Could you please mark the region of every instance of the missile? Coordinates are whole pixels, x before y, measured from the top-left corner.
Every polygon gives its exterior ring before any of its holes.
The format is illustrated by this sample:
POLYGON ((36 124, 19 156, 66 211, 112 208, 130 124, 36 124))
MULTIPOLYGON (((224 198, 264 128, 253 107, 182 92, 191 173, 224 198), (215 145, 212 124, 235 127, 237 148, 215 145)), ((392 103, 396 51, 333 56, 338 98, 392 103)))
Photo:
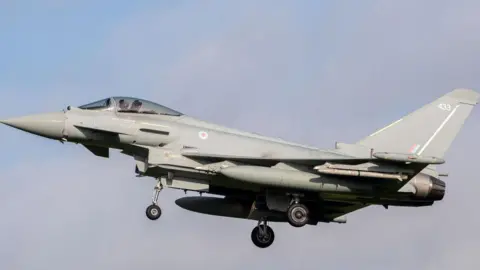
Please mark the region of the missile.
POLYGON ((318 166, 314 168, 319 172, 323 174, 339 175, 357 177, 366 177, 373 178, 390 179, 398 180, 400 181, 409 179, 407 175, 403 175, 386 173, 372 172, 357 170, 340 169, 330 168, 323 168, 320 166, 318 166))
POLYGON ((325 175, 319 175, 308 172, 300 171, 257 166, 242 165, 229 167, 220 170, 220 173, 229 178, 249 184, 254 184, 280 188, 296 189, 317 192, 368 192, 372 191, 372 186, 357 179, 343 179, 338 177, 325 175))

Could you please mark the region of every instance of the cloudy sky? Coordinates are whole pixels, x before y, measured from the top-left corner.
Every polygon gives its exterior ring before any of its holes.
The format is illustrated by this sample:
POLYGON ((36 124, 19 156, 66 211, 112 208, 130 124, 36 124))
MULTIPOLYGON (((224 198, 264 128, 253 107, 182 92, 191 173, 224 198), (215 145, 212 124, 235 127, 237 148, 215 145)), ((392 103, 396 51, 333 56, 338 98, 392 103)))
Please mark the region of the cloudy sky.
MULTIPOLYGON (((320 147, 333 147, 335 141, 353 142, 457 87, 480 89, 480 2, 435 0, 415 1, 354 0, 348 1, 176 1, 82 1, 52 0, 48 1, 0 0, 0 118, 6 118, 26 114, 60 110, 69 105, 79 105, 111 95, 128 95, 150 99, 204 120, 320 147)), ((174 200, 183 196, 183 192, 166 190, 161 194, 162 218, 155 222, 147 220, 144 210, 149 203, 154 180, 134 177, 134 162, 129 158, 116 153, 108 160, 95 157, 78 145, 65 145, 30 135, 4 126, 0 127, 0 170, 0 269, 259 269, 478 269, 480 215, 476 208, 479 185, 477 169, 480 111, 475 109, 447 156, 447 164, 440 169, 449 173, 447 195, 443 201, 427 208, 393 208, 371 207, 351 214, 347 224, 323 224, 297 229, 285 224, 273 224, 277 239, 269 249, 261 250, 253 246, 249 237, 255 222, 199 215, 176 207, 174 200)))

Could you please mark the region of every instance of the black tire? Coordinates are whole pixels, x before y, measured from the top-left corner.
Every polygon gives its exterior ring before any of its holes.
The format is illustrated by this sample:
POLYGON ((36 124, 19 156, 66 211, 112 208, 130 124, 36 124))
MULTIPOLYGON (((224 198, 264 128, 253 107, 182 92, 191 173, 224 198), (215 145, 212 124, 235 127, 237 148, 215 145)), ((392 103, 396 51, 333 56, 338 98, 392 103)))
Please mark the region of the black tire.
POLYGON ((289 224, 293 226, 294 227, 302 227, 306 225, 309 221, 309 211, 307 207, 305 205, 301 204, 293 204, 288 208, 287 213, 287 217, 289 224))
POLYGON ((267 226, 265 235, 260 235, 260 231, 259 227, 256 227, 252 230, 251 237, 252 242, 258 247, 261 248, 266 248, 270 246, 274 241, 275 236, 274 233, 273 229, 271 227, 267 226))
POLYGON ((153 204, 149 206, 148 206, 146 210, 146 214, 149 219, 152 220, 156 220, 160 217, 162 213, 161 208, 157 205, 153 204))

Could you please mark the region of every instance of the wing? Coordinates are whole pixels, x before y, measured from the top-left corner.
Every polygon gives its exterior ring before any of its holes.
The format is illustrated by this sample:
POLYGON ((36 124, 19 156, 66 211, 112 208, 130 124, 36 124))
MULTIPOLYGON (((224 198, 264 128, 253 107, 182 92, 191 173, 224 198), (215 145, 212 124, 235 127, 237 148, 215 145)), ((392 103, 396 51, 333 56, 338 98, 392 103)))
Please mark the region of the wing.
POLYGON ((368 158, 364 157, 353 157, 329 152, 325 152, 326 154, 325 158, 285 158, 263 157, 253 157, 241 156, 221 155, 189 152, 185 152, 181 155, 194 159, 199 159, 208 162, 216 162, 227 161, 238 162, 252 165, 267 166, 271 167, 280 162, 294 164, 312 166, 317 166, 328 162, 331 163, 337 163, 351 165, 357 165, 369 162, 379 162, 393 164, 430 164, 443 164, 445 160, 434 157, 427 157, 410 154, 396 153, 372 153, 371 157, 368 158))
POLYGON ((371 161, 371 159, 359 158, 338 155, 338 156, 327 158, 271 158, 239 156, 221 155, 198 153, 182 153, 183 156, 208 162, 219 162, 227 160, 229 161, 261 166, 267 166, 271 167, 280 162, 297 164, 302 165, 314 166, 322 164, 326 162, 338 162, 338 163, 355 165, 360 164, 371 161))

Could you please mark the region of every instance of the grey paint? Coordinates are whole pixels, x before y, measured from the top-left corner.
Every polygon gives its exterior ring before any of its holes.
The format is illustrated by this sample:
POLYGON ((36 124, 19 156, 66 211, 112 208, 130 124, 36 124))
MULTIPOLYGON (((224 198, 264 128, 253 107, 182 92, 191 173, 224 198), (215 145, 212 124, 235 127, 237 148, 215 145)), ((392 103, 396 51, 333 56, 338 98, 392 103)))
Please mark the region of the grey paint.
POLYGON ((158 178, 167 187, 226 196, 230 202, 238 200, 244 208, 239 212, 226 213, 229 204, 218 203, 215 209, 215 200, 196 201, 196 208, 180 203, 184 208, 208 214, 255 219, 265 217, 273 221, 286 221, 279 212, 285 212, 286 208, 257 208, 258 196, 274 196, 287 199, 293 194, 298 194, 303 202, 313 206, 314 217, 310 223, 325 222, 345 222, 342 217, 346 214, 372 204, 400 206, 426 206, 444 198, 445 183, 437 178, 439 174, 426 166, 445 162, 442 158, 480 97, 474 90, 457 89, 362 140, 357 144, 337 144, 336 149, 324 150, 251 133, 236 130, 205 122, 173 111, 175 115, 163 114, 168 108, 159 106, 158 114, 127 112, 122 112, 117 98, 107 99, 109 104, 102 108, 85 106, 80 108, 70 107, 64 112, 26 116, 1 121, 6 124, 24 131, 64 142, 81 143, 96 156, 109 157, 109 148, 121 149, 123 153, 135 157, 138 175, 158 178), (320 166, 333 163, 327 170, 320 166), (244 209, 253 209, 246 217, 244 209), (337 203, 342 203, 348 207, 337 207, 337 203), (364 151, 370 147, 370 156, 364 151))
POLYGON ((60 138, 63 136, 62 132, 65 126, 65 114, 58 112, 50 113, 27 116, 18 118, 0 121, 2 123, 33 134, 49 138, 56 139, 60 138))

